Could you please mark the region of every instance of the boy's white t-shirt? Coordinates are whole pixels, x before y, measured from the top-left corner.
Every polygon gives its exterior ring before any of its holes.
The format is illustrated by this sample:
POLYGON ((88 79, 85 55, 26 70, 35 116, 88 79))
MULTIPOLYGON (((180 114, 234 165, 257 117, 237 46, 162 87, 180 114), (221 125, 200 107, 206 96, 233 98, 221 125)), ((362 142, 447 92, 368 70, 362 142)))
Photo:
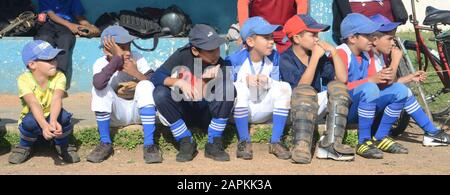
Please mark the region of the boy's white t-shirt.
MULTIPOLYGON (((112 76, 109 81, 108 85, 112 87, 112 88, 116 88, 120 82, 127 82, 132 80, 135 78, 122 71, 116 71, 112 76)), ((147 62, 145 58, 140 54, 136 52, 132 52, 132 57, 136 62, 138 71, 142 73, 143 74, 147 73, 150 69, 150 67, 147 62)), ((106 56, 100 57, 102 58, 97 59, 93 66, 93 73, 94 75, 102 71, 102 69, 108 65, 109 63, 106 58, 106 56)))
MULTIPOLYGON (((264 75, 268 77, 269 87, 272 82, 271 73, 274 67, 274 66, 273 62, 267 57, 263 57, 265 59, 259 62, 252 62, 253 67, 255 72, 255 74, 257 74, 261 72, 261 75, 264 75), (264 66, 263 64, 264 61, 264 66)), ((242 66, 237 74, 237 77, 236 81, 238 82, 242 82, 246 83, 247 74, 248 75, 254 75, 254 73, 252 72, 250 60, 248 58, 243 62, 242 66)))

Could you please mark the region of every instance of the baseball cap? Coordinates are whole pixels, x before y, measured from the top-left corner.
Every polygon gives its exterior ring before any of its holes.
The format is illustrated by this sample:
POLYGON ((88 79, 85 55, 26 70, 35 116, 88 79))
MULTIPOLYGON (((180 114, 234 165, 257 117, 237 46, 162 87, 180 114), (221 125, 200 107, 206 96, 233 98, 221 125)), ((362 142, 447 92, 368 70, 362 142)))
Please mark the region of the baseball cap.
POLYGON ((369 18, 373 21, 373 22, 381 24, 381 26, 379 30, 377 31, 384 32, 388 32, 393 30, 398 27, 401 23, 399 22, 392 22, 387 18, 384 16, 380 14, 377 14, 369 18))
POLYGON ((123 44, 128 43, 134 40, 135 39, 137 39, 137 37, 130 35, 128 31, 124 28, 120 26, 116 25, 112 25, 103 30, 102 35, 101 33, 102 46, 103 44, 103 39, 107 37, 113 37, 116 43, 119 44, 123 44))
POLYGON ((308 15, 304 14, 297 14, 299 15, 295 15, 288 20, 285 24, 283 30, 289 38, 299 33, 304 31, 315 32, 322 32, 326 31, 330 29, 330 26, 328 25, 318 23, 315 19, 308 15))
POLYGON ((25 65, 29 65, 27 64, 31 61, 40 60, 49 60, 53 59, 59 54, 64 51, 64 50, 52 47, 50 43, 40 40, 34 40, 34 41, 27 43, 24 47, 22 51, 22 59, 25 65))
POLYGON ((253 35, 264 35, 273 33, 275 31, 284 29, 283 28, 283 27, 279 25, 273 25, 266 21, 266 20, 259 16, 255 16, 255 17, 248 18, 244 23, 240 32, 242 38, 244 42, 249 37, 253 35))
POLYGON ((381 24, 377 23, 374 22, 365 16, 359 13, 351 13, 346 16, 342 22, 340 28, 342 39, 345 39, 353 35, 358 34, 371 34, 379 30, 381 26, 381 24))
POLYGON ((190 31, 189 36, 188 34, 189 42, 189 43, 195 47, 199 48, 203 50, 213 50, 220 47, 226 40, 218 35, 216 31, 211 27, 207 25, 203 24, 196 24, 190 31))

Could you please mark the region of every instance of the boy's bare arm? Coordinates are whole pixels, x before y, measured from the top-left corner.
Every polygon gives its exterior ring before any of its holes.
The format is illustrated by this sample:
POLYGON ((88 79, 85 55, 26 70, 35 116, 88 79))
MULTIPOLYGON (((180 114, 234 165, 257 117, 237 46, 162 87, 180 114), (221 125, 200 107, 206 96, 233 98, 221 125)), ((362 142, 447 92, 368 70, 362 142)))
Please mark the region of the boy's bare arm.
POLYGON ((54 92, 53 96, 50 109, 50 125, 53 130, 55 135, 58 136, 62 135, 62 129, 61 124, 58 123, 57 120, 62 108, 62 99, 64 95, 65 92, 62 90, 58 89, 54 92))
POLYGON ((337 50, 333 50, 331 53, 333 59, 334 69, 335 67, 336 80, 341 81, 339 82, 347 83, 348 80, 347 69, 339 55, 337 54, 337 50))
POLYGON ((62 99, 64 96, 65 91, 58 89, 56 89, 53 95, 53 96, 50 109, 50 123, 57 122, 57 119, 60 114, 62 107, 62 99))
POLYGON ((50 131, 50 126, 48 122, 46 120, 44 116, 44 113, 42 108, 35 96, 31 93, 30 94, 24 95, 23 98, 26 103, 28 106, 38 124, 42 129, 44 138, 48 140, 54 137, 56 136, 51 132, 50 131))
POLYGON ((62 18, 57 15, 52 11, 48 11, 47 14, 50 19, 56 23, 65 26, 70 29, 72 33, 77 34, 78 34, 79 30, 78 29, 79 25, 72 23, 62 18))

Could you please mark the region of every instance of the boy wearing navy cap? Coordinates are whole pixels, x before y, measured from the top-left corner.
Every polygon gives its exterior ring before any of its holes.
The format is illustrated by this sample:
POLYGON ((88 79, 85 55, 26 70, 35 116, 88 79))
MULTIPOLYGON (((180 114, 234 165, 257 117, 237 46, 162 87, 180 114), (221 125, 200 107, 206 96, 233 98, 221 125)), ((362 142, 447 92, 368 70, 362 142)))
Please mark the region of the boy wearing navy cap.
POLYGON ((232 75, 237 92, 237 97, 234 112, 234 117, 239 136, 239 141, 237 151, 237 157, 248 160, 253 158, 253 154, 250 137, 248 123, 264 123, 273 118, 272 136, 269 147, 269 153, 273 154, 279 159, 290 159, 290 152, 282 142, 281 138, 283 134, 290 108, 291 92, 291 88, 288 83, 280 81, 280 76, 278 63, 279 57, 278 53, 274 49, 274 43, 273 32, 283 28, 278 25, 271 25, 261 17, 257 16, 246 20, 241 30, 241 36, 246 46, 246 48, 226 58, 232 63, 233 71, 232 75))
POLYGON ((346 118, 350 101, 347 89, 344 83, 348 80, 345 66, 337 54, 337 50, 331 45, 319 39, 318 33, 329 30, 330 26, 317 23, 310 15, 295 15, 288 20, 285 25, 283 30, 291 41, 294 44, 281 55, 280 66, 281 80, 289 82, 293 90, 292 112, 294 145, 291 151, 294 162, 304 164, 310 163, 311 160, 312 140, 317 118, 322 117, 328 112, 327 121, 327 128, 325 134, 321 139, 317 153, 317 158, 331 158, 337 160, 353 160, 355 151, 351 148, 342 144, 347 119, 346 118), (330 56, 326 56, 326 52, 330 52, 330 56))
POLYGON ((53 140, 57 154, 67 163, 75 163, 81 160, 76 152, 76 148, 68 145, 68 137, 74 128, 71 120, 72 114, 62 108, 62 100, 65 94, 66 79, 63 73, 57 70, 57 66, 56 57, 65 51, 52 47, 48 42, 37 40, 29 43, 25 46, 22 52, 22 59, 29 71, 20 75, 18 79, 19 97, 22 103, 22 110, 18 121, 20 134, 20 142, 18 146, 13 149, 9 158, 9 162, 13 164, 19 164, 25 162, 31 155, 31 151, 33 144, 41 134, 47 140, 53 140))
POLYGON ((234 103, 235 90, 229 74, 226 63, 220 56, 220 45, 224 43, 225 39, 221 38, 210 26, 202 24, 197 24, 191 30, 189 34, 189 43, 185 46, 180 48, 171 55, 155 72, 151 79, 155 87, 153 94, 160 118, 163 124, 169 127, 176 141, 180 143, 179 152, 176 157, 176 161, 181 162, 191 161, 197 153, 197 144, 192 138, 191 130, 187 129, 195 126, 208 129, 208 141, 205 146, 205 157, 218 161, 230 161, 229 155, 225 152, 223 144, 222 135, 225 128, 234 103))
MULTIPOLYGON (((395 32, 400 23, 392 22, 387 18, 380 14, 378 14, 371 17, 371 20, 382 25, 378 32, 374 33, 373 40, 374 49, 373 49, 375 61, 377 67, 392 67, 395 76, 398 67, 403 56, 403 52, 395 45, 395 32)), ((410 89, 408 89, 408 97, 404 105, 404 109, 416 122, 425 132, 423 140, 423 146, 446 146, 450 141, 450 136, 443 131, 438 129, 425 113, 420 105, 417 101, 410 89)), ((382 132, 378 132, 374 137, 377 147, 384 152, 394 153, 398 153, 403 151, 394 150, 389 146, 396 143, 389 135, 389 131, 384 131, 382 132)), ((426 79, 426 73, 423 71, 418 71, 400 78, 389 80, 387 84, 389 85, 396 82, 406 84, 413 81, 422 82, 426 79)))
POLYGON ((87 159, 89 162, 98 163, 107 159, 113 152, 112 141, 110 137, 110 127, 116 127, 125 126, 133 124, 142 124, 144 133, 144 137, 143 156, 145 163, 158 163, 162 162, 162 154, 158 145, 154 144, 155 116, 155 107, 152 94, 154 87, 149 79, 151 70, 145 58, 139 54, 130 50, 130 44, 136 37, 130 35, 128 31, 122 27, 114 25, 107 28, 103 31, 101 36, 104 55, 98 59, 93 66, 93 81, 91 109, 95 114, 98 126, 98 130, 100 135, 100 144, 88 155, 87 159), (126 98, 118 96, 115 91, 119 84, 125 82, 134 82, 136 86, 134 92, 134 96, 126 98))

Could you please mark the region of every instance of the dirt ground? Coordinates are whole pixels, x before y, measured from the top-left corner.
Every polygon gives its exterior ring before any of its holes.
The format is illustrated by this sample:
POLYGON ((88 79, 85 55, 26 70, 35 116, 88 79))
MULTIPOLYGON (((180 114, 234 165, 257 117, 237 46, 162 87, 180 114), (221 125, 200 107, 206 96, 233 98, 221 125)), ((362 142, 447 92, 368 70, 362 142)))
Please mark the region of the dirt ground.
MULTIPOLYGON (((403 174, 407 175, 414 174, 450 174, 450 147, 441 147, 431 148, 421 146, 423 132, 413 124, 408 128, 406 133, 399 138, 399 142, 409 148, 409 154, 405 155, 385 154, 384 159, 378 160, 369 160, 358 157, 353 162, 338 162, 330 160, 321 160, 314 158, 311 164, 307 165, 294 164, 288 160, 280 160, 268 153, 268 144, 253 144, 254 160, 247 161, 235 158, 236 144, 231 144, 227 150, 230 154, 232 160, 228 162, 218 162, 205 158, 203 149, 192 162, 180 163, 175 161, 175 152, 164 153, 164 162, 159 164, 144 164, 141 147, 131 151, 116 148, 114 156, 99 164, 92 164, 85 160, 91 148, 80 148, 79 153, 82 159, 81 163, 73 164, 64 164, 50 149, 40 147, 36 149, 33 157, 22 165, 9 165, 8 160, 9 153, 0 154, 0 175, 21 174, 143 174, 162 174, 167 175, 190 174, 223 174, 227 175, 242 174, 268 174, 272 175, 323 174, 403 174)), ((96 123, 89 109, 89 95, 85 94, 72 95, 72 96, 65 100, 64 106, 74 113, 74 117, 79 119, 78 125, 91 125, 96 123)), ((18 115, 20 105, 17 98, 8 96, 0 96, 0 118, 7 123, 8 130, 14 130, 14 120, 18 115)))

